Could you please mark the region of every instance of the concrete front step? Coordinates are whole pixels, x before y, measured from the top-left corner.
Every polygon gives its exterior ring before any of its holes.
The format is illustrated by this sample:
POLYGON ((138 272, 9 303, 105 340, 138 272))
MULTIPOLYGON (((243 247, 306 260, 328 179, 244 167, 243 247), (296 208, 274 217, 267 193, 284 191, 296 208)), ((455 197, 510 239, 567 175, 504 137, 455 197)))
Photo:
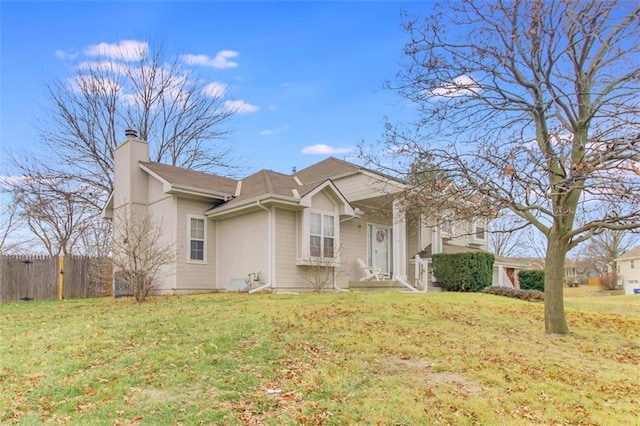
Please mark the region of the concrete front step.
POLYGON ((391 280, 385 280, 377 281, 373 280, 371 281, 367 281, 349 282, 349 290, 353 291, 366 292, 398 291, 402 291, 409 290, 405 286, 395 281, 391 280))
MULTIPOLYGON (((374 280, 370 281, 365 281, 349 282, 349 290, 360 292, 372 292, 395 291, 401 292, 404 291, 410 291, 407 287, 393 280, 385 280, 377 281, 374 280)), ((427 292, 441 292, 442 288, 440 287, 430 286, 427 292)), ((418 290, 422 290, 419 287, 418 290)))

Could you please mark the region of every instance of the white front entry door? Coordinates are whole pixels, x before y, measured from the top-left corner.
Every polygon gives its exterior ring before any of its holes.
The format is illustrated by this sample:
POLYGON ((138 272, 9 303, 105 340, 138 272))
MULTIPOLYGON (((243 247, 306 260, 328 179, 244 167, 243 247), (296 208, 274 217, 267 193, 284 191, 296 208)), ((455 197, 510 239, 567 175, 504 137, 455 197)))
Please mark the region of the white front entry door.
POLYGON ((374 225, 369 225, 369 264, 374 267, 380 268, 385 273, 390 276, 391 272, 391 228, 374 225))

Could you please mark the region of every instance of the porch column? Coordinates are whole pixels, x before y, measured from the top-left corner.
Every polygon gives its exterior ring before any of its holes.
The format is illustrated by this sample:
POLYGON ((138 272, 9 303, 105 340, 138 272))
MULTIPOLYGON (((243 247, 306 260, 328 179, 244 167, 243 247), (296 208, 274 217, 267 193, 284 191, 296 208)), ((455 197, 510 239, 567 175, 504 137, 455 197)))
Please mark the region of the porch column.
POLYGON ((406 211, 400 200, 397 199, 393 201, 393 254, 393 276, 406 280, 407 276, 407 247, 406 224, 406 211))

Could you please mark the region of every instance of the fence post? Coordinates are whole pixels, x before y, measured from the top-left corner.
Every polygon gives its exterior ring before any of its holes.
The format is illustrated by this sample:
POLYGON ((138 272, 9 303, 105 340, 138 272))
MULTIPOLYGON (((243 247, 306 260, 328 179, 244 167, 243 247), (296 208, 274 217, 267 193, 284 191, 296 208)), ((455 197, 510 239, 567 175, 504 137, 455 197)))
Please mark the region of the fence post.
POLYGON ((59 300, 63 300, 64 283, 64 256, 58 256, 59 265, 58 290, 58 298, 59 300))

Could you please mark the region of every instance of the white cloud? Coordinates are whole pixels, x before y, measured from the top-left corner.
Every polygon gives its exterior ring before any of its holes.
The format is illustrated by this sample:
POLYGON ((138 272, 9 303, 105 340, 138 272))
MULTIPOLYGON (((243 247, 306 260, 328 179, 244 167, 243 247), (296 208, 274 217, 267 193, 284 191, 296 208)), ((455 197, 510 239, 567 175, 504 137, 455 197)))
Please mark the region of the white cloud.
POLYGON ((188 64, 195 65, 201 65, 220 69, 233 68, 238 66, 237 62, 230 60, 230 58, 234 58, 238 56, 240 52, 229 50, 223 50, 218 52, 214 58, 209 57, 208 55, 200 54, 196 55, 188 54, 181 56, 182 60, 188 64))
POLYGON ((126 74, 129 69, 126 65, 118 62, 108 61, 86 61, 78 64, 77 67, 78 70, 85 70, 93 72, 100 72, 104 73, 107 72, 117 74, 126 74))
POLYGON ((333 147, 329 145, 323 144, 317 144, 315 145, 307 146, 302 149, 302 154, 338 154, 347 153, 353 150, 353 148, 341 147, 333 147))
POLYGON ((224 105, 227 110, 240 114, 248 113, 257 111, 261 107, 247 103, 242 100, 235 100, 233 101, 229 100, 225 101, 224 105))
POLYGON ((226 94, 228 85, 218 82, 212 82, 204 87, 204 92, 206 95, 216 99, 223 97, 226 94))
POLYGON ((81 93, 105 93, 122 92, 122 86, 116 81, 110 78, 106 78, 87 75, 77 75, 67 80, 69 86, 74 92, 81 93))
POLYGON ((121 59, 125 61, 133 61, 141 59, 145 54, 148 48, 148 43, 134 40, 123 40, 116 44, 102 43, 90 46, 84 50, 84 53, 89 56, 100 56, 121 59))
POLYGON ((451 98, 451 97, 470 96, 477 94, 481 89, 480 85, 471 77, 465 74, 463 74, 455 78, 449 83, 437 88, 428 91, 431 96, 451 98))
POLYGON ((268 136, 285 132, 289 127, 289 126, 290 125, 286 124, 278 128, 272 129, 267 129, 260 132, 260 135, 264 136, 268 136))

